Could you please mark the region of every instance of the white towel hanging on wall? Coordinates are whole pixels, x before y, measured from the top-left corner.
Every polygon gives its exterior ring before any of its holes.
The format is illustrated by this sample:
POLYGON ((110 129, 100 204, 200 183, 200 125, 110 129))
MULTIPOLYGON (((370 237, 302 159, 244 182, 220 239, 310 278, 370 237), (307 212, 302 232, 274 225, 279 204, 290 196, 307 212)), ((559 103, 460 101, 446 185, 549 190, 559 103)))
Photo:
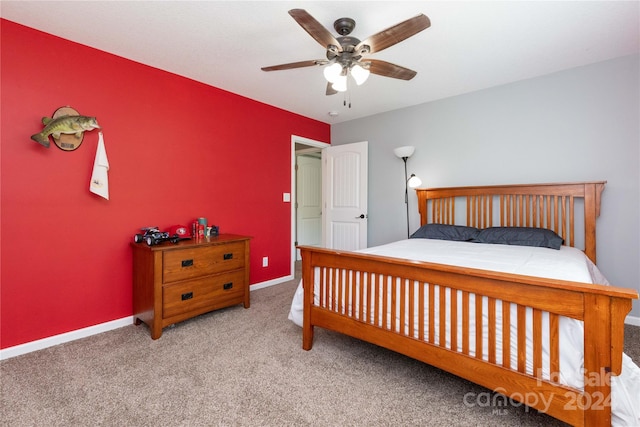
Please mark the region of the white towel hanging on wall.
POLYGON ((104 144, 103 133, 99 131, 99 137, 96 155, 93 168, 90 185, 90 191, 108 200, 109 200, 109 196, 108 175, 109 165, 104 144))

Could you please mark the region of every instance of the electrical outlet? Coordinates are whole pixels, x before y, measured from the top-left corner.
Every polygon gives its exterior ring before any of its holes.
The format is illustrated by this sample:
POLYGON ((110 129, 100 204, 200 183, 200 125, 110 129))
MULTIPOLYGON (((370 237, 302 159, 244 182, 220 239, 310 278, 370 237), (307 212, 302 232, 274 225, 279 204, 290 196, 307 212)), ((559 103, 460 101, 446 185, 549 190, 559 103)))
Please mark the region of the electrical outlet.
POLYGON ((269 261, 268 257, 263 257, 262 262, 262 266, 264 267, 268 267, 269 263, 269 261))

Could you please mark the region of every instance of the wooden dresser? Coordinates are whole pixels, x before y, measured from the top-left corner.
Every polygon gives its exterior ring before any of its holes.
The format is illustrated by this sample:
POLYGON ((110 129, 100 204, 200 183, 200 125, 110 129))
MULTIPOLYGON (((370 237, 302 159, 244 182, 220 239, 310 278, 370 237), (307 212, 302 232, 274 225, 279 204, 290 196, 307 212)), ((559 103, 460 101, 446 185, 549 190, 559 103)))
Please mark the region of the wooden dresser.
POLYGON ((176 244, 167 242, 154 246, 149 246, 144 243, 131 243, 133 250, 133 312, 135 325, 145 322, 149 327, 152 339, 158 339, 162 334, 162 328, 213 310, 242 303, 246 309, 250 307, 249 277, 249 237, 229 234, 222 234, 218 236, 193 240, 183 240, 176 244))

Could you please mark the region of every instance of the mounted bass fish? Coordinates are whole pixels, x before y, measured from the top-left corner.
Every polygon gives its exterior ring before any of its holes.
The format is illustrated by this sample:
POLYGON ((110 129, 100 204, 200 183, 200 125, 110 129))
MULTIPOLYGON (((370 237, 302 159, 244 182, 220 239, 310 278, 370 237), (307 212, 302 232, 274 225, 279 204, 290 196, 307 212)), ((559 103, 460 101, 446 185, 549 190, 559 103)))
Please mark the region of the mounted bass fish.
POLYGON ((88 131, 100 128, 95 117, 91 117, 78 115, 65 115, 55 118, 43 117, 42 122, 45 127, 42 132, 32 135, 31 139, 39 143, 48 149, 50 145, 49 135, 51 135, 57 140, 63 134, 74 134, 77 139, 81 139, 84 131, 88 131))

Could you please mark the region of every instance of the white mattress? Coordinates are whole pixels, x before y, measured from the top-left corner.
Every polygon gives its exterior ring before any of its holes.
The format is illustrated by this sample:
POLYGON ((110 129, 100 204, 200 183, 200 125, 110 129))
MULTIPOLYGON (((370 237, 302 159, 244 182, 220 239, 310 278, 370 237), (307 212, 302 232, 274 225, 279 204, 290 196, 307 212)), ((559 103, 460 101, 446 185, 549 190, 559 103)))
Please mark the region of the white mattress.
MULTIPOLYGON (((560 250, 534 247, 471 243, 428 239, 410 239, 365 249, 357 252, 401 258, 525 275, 589 283, 608 284, 606 279, 592 262, 578 249, 562 246, 560 250)), ((640 368, 627 356, 623 354, 623 368, 620 377, 612 377, 612 425, 640 426, 640 368)), ((582 322, 566 318, 561 318, 560 325, 561 352, 560 357, 561 382, 577 388, 583 388, 583 327, 582 322)), ((302 327, 303 309, 303 291, 300 283, 292 301, 289 319, 302 327)), ((543 358, 543 377, 548 379, 548 353, 543 358)), ((517 357, 516 343, 512 341, 512 356, 517 357)), ((527 351, 532 354, 532 341, 528 340, 527 351)), ((528 357, 528 373, 533 370, 528 357)), ((515 360, 511 359, 511 366, 515 366, 515 360)), ((549 340, 543 336, 543 344, 549 340)), ((452 343, 446 342, 449 349, 452 343)), ((470 349, 475 346, 470 342, 470 349)), ((469 334, 472 340, 474 334, 469 334)), ((482 358, 487 359, 486 353, 482 358)))

